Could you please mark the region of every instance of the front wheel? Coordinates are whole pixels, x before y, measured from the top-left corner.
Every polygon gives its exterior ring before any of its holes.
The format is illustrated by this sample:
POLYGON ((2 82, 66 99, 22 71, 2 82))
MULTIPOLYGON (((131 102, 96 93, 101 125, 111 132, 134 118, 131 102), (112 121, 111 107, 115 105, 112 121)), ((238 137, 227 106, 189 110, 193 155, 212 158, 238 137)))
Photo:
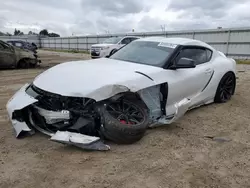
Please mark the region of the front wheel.
POLYGON ((222 78, 219 84, 216 93, 214 102, 215 101, 217 103, 224 103, 228 101, 229 101, 234 93, 236 85, 236 79, 234 73, 230 72, 227 72, 222 78))
POLYGON ((117 101, 109 103, 110 104, 105 105, 101 111, 101 115, 103 120, 103 125, 100 129, 101 134, 107 139, 112 141, 118 144, 131 144, 135 142, 140 140, 144 135, 148 127, 149 121, 148 111, 145 107, 140 101, 134 102, 128 100, 122 99, 117 101))

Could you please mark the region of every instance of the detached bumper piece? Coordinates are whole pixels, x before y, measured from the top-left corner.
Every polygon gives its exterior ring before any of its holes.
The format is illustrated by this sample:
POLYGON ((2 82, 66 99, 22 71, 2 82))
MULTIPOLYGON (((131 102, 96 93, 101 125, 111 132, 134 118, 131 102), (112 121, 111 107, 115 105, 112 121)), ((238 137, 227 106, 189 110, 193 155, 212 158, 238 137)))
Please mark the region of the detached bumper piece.
POLYGON ((106 151, 110 150, 110 147, 102 142, 99 137, 96 137, 84 135, 82 134, 65 131, 66 132, 57 131, 56 134, 53 135, 50 140, 61 143, 66 144, 72 145, 83 149, 89 150, 93 150, 106 151))
POLYGON ((36 99, 29 96, 25 91, 28 86, 28 84, 25 84, 20 90, 16 92, 14 96, 8 101, 7 105, 6 105, 9 117, 15 131, 15 134, 16 138, 20 137, 21 134, 27 133, 31 133, 33 132, 31 128, 26 124, 24 120, 18 119, 16 119, 15 114, 20 113, 21 110, 34 103, 38 101, 36 99), (14 118, 13 116, 14 114, 14 118))

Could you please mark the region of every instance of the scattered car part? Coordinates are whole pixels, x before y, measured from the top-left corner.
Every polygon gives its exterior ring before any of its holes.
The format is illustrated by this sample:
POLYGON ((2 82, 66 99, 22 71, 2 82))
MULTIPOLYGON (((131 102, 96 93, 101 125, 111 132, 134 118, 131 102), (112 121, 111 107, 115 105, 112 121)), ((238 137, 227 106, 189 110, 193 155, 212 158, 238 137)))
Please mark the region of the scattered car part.
POLYGON ((110 150, 110 148, 109 146, 104 144, 98 137, 92 137, 85 135, 83 135, 78 133, 66 132, 68 131, 64 132, 57 131, 50 139, 50 140, 61 143, 66 144, 72 145, 87 150, 96 150, 105 151, 110 150))
POLYGON ((31 51, 15 47, 4 42, 0 40, 0 68, 24 68, 35 67, 41 63, 41 61, 37 59, 37 56, 31 51))
POLYGON ((209 136, 205 136, 205 138, 211 139, 211 140, 223 143, 224 142, 229 142, 233 140, 229 138, 219 137, 209 136))
MULTIPOLYGON (((181 38, 150 37, 136 40, 119 50, 108 58, 102 58, 95 60, 77 61, 60 64, 49 69, 37 76, 31 84, 27 84, 18 91, 7 103, 7 108, 10 119, 18 137, 23 132, 30 132, 36 129, 50 136, 55 140, 70 144, 80 144, 82 148, 86 148, 86 139, 78 139, 78 137, 90 139, 89 144, 97 138, 102 142, 106 139, 123 144, 130 144, 141 139, 148 127, 155 127, 167 125, 177 121, 190 109, 215 102, 226 102, 234 95, 236 82, 236 62, 207 44, 196 40, 181 38), (62 140, 60 135, 64 135, 62 140), (63 76, 70 75, 70 77, 63 76)), ((100 145, 100 141, 97 145, 88 147, 88 149, 106 150, 108 146, 100 145)))

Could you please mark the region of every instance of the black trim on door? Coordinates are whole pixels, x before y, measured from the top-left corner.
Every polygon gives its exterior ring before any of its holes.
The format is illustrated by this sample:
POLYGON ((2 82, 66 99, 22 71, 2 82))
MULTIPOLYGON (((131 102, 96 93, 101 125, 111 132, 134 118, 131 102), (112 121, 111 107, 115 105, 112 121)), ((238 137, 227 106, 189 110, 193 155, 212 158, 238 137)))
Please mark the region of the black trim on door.
POLYGON ((214 72, 213 70, 212 74, 204 88, 203 88, 201 92, 203 92, 207 87, 211 81, 214 74, 214 72))
POLYGON ((174 62, 175 60, 182 50, 187 49, 193 48, 194 49, 201 49, 208 50, 212 53, 211 54, 209 58, 206 62, 203 63, 207 63, 208 62, 212 59, 213 55, 213 51, 211 49, 201 46, 194 45, 190 45, 182 46, 184 45, 179 45, 168 59, 168 60, 164 66, 163 67, 164 69, 168 69, 176 62, 174 62))
POLYGON ((161 84, 160 89, 160 91, 162 95, 161 106, 161 110, 163 115, 166 115, 166 109, 168 94, 168 83, 163 83, 165 84, 161 84))
POLYGON ((183 47, 182 45, 178 45, 174 51, 172 53, 165 61, 165 63, 162 67, 162 68, 167 69, 171 66, 171 64, 172 60, 176 57, 177 53, 178 55, 180 51, 183 47))

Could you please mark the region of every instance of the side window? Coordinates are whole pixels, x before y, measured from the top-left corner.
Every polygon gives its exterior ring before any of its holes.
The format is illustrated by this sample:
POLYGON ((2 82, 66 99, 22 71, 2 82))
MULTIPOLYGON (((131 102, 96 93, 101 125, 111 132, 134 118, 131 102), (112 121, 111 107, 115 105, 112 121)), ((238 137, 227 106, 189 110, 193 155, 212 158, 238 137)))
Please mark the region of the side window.
POLYGON ((130 41, 131 43, 130 38, 124 38, 121 42, 121 44, 125 44, 125 45, 130 43, 130 41))
POLYGON ((199 48, 185 48, 187 49, 183 49, 178 56, 177 55, 176 61, 180 61, 178 60, 182 58, 187 58, 192 59, 194 60, 196 65, 202 64, 208 62, 210 60, 212 53, 210 50, 199 48))
POLYGON ((207 54, 207 58, 209 62, 212 56, 212 51, 208 49, 206 49, 207 54))
POLYGON ((139 38, 130 38, 130 40, 131 42, 139 38))

